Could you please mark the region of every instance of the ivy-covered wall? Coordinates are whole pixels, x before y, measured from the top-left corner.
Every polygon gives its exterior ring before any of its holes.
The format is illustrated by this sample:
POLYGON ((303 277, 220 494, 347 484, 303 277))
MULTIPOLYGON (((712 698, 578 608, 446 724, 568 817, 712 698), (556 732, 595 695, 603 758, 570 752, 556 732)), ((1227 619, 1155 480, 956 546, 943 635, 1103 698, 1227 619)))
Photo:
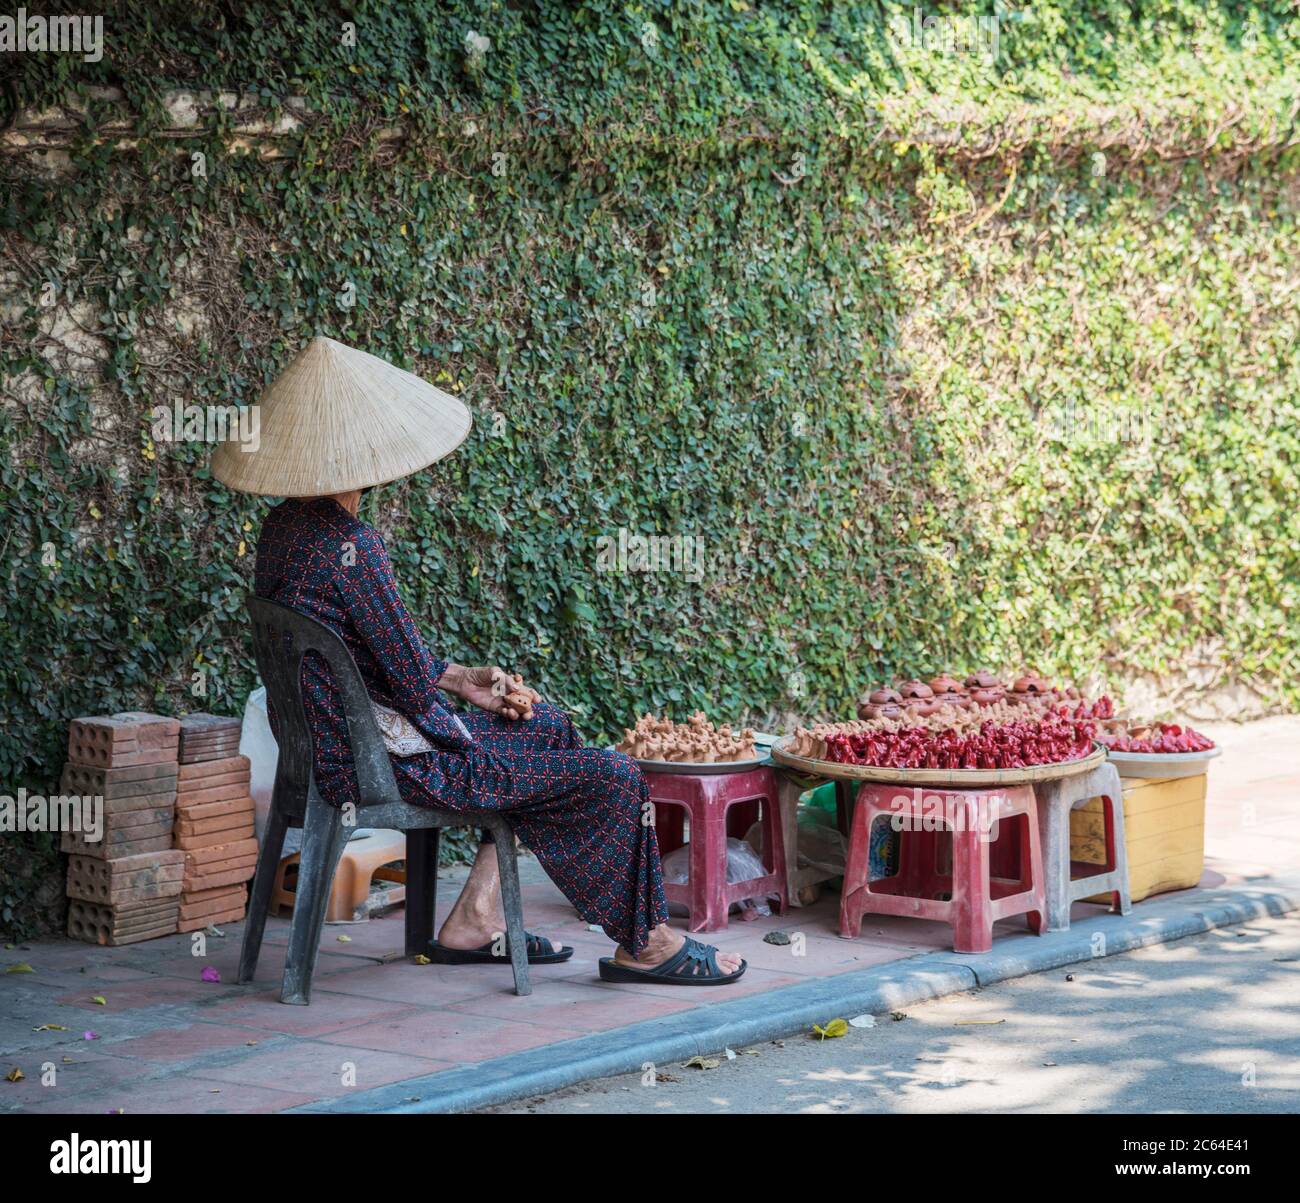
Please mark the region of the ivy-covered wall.
MULTIPOLYGON (((0 162, 0 350, 3 354, 0 793, 55 785, 69 717, 128 708, 238 712, 254 678, 240 614, 265 503, 226 491, 207 475, 208 443, 158 441, 153 407, 245 403, 318 331, 392 359, 466 398, 477 426, 455 457, 367 500, 432 642, 453 659, 516 665, 602 738, 647 707, 779 723, 790 715, 843 716, 861 686, 888 673, 1024 663, 1110 688, 1141 707, 1278 709, 1300 702, 1295 620, 1300 574, 1297 300, 1300 296, 1295 101, 1300 29, 1287 4, 1037 3, 1019 12, 969 6, 838 3, 289 3, 104 5, 103 55, 13 53, 0 162), (641 572, 637 536, 663 536, 664 560, 641 572)), ((0 928, 25 932, 57 916, 57 859, 45 837, 0 836, 0 928)))

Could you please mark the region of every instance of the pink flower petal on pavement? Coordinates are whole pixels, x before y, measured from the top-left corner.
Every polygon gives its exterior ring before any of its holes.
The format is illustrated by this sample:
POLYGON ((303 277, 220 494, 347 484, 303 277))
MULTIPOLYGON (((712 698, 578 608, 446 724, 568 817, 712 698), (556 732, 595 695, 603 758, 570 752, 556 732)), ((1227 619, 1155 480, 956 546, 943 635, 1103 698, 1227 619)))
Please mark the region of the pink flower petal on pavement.
POLYGON ((100 1038, 98 1034, 92 1030, 88 1030, 83 1033, 83 1040, 96 1040, 100 1038))
POLYGON ((220 983, 221 979, 219 971, 214 966, 205 966, 201 973, 201 980, 205 982, 216 983, 220 983))

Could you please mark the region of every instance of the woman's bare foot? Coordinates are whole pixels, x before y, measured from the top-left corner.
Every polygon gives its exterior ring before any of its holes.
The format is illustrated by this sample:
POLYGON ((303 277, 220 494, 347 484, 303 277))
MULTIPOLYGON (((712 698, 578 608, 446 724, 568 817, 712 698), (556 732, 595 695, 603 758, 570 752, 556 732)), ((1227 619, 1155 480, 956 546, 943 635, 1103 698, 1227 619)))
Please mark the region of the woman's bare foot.
MULTIPOLYGON (((632 968, 650 969, 665 962, 678 952, 684 943, 684 935, 662 924, 650 931, 646 948, 636 958, 622 946, 617 947, 614 958, 617 964, 632 968)), ((724 975, 729 975, 740 968, 743 959, 740 955, 719 951, 716 958, 719 969, 724 975)))
MULTIPOLYGON (((491 842, 480 845, 474 864, 460 894, 438 933, 438 941, 443 947, 460 950, 474 950, 500 938, 501 952, 505 952, 504 934, 506 927, 500 891, 499 869, 495 847, 491 842)), ((563 947, 559 939, 551 938, 552 947, 558 952, 563 947)))

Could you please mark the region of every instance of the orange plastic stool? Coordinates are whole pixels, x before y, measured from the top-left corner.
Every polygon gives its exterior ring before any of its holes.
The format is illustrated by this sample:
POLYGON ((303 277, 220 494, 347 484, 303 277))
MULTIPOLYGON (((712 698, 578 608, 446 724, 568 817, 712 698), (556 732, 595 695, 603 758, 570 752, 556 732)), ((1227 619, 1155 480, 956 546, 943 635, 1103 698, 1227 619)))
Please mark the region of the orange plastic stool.
MULTIPOLYGON (((326 914, 326 922, 352 922, 370 894, 372 880, 380 880, 401 883, 400 887, 389 891, 387 897, 393 903, 405 901, 406 870, 384 867, 406 858, 406 836, 402 831, 374 829, 367 836, 350 840, 345 846, 332 886, 326 914)), ((280 861, 269 907, 272 914, 279 914, 282 906, 292 909, 295 900, 298 856, 297 852, 280 861)))

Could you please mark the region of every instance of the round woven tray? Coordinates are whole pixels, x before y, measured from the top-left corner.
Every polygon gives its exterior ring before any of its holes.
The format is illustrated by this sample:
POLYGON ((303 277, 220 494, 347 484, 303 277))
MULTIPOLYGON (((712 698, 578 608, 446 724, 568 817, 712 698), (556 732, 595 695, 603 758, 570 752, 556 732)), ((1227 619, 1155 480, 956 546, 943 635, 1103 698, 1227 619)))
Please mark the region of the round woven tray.
POLYGON ((1094 752, 1078 760, 1013 769, 982 770, 978 769, 903 769, 879 766, 842 764, 799 756, 785 750, 792 738, 787 736, 772 747, 772 761, 810 775, 828 778, 914 785, 944 785, 956 788, 972 788, 981 786, 1026 784, 1056 779, 1089 771, 1103 762, 1107 754, 1104 745, 1094 744, 1094 752))

